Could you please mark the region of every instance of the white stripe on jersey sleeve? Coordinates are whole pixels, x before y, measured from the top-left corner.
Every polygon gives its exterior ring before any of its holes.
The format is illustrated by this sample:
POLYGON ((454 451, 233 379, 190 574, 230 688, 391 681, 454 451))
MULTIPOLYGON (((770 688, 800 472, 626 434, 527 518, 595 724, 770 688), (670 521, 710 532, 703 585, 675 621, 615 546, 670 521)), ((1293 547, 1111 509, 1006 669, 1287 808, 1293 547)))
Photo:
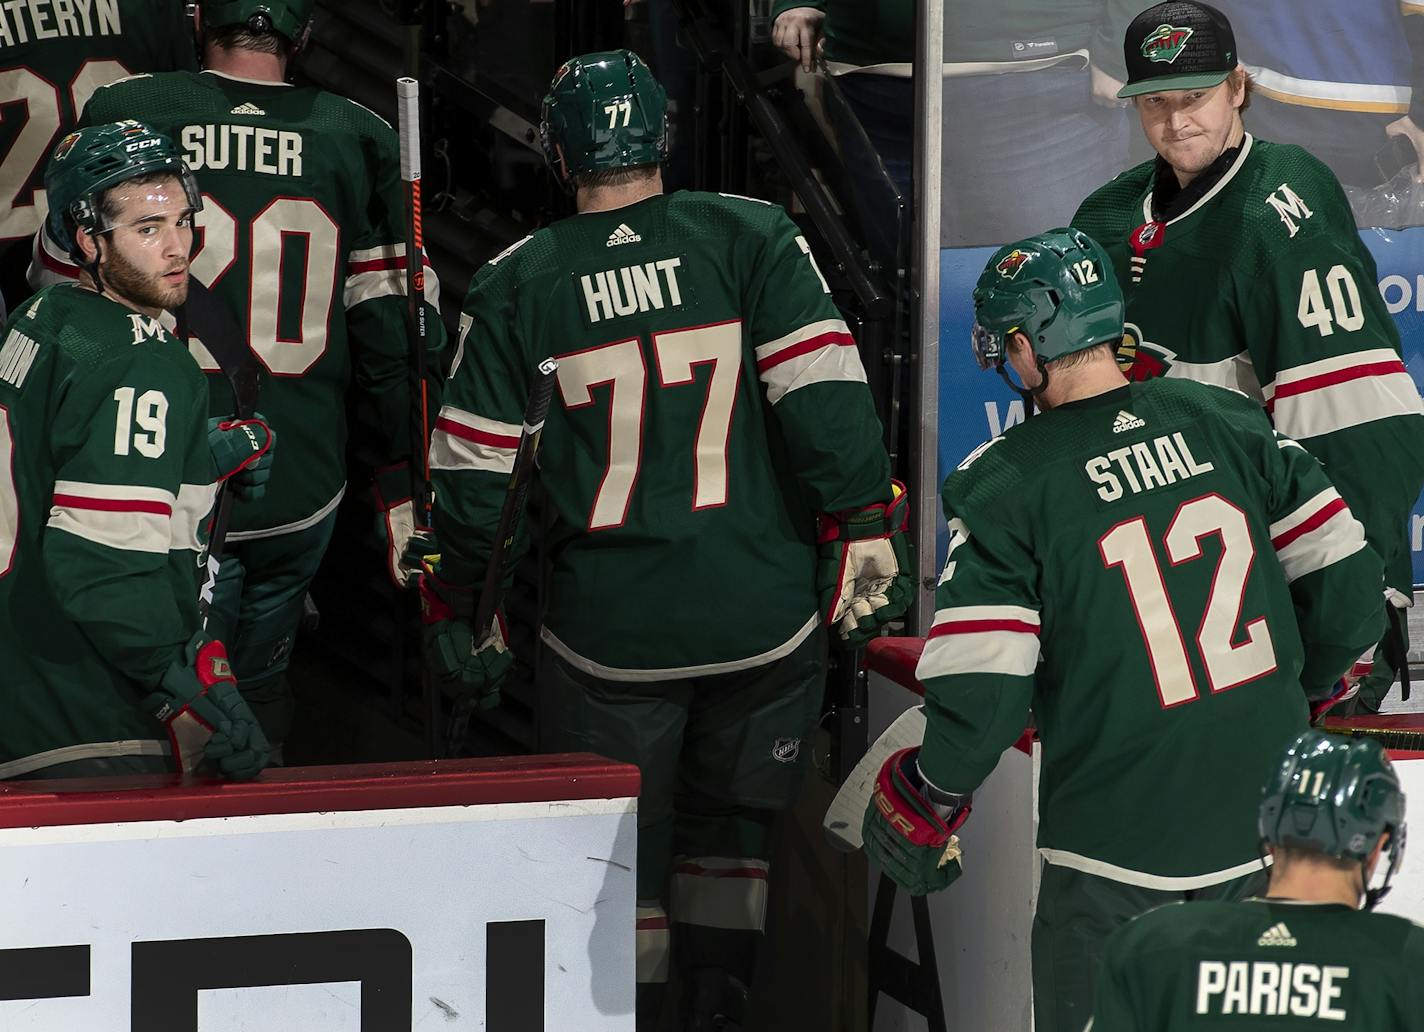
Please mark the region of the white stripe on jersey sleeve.
POLYGON ((496 421, 447 405, 441 408, 432 433, 429 457, 431 469, 484 471, 508 475, 513 473, 514 460, 521 434, 521 425, 496 421))
POLYGON ((1359 551, 1366 545, 1363 528, 1333 486, 1321 492, 1269 528, 1273 546, 1288 581, 1292 582, 1302 576, 1327 567, 1359 551))
POLYGON ((47 526, 113 549, 166 555, 173 544, 172 516, 176 499, 174 495, 161 489, 132 485, 95 484, 66 481, 56 481, 47 526))
MULTIPOLYGON (((406 297, 406 245, 402 242, 368 249, 353 250, 347 256, 347 273, 344 292, 344 307, 349 310, 366 301, 377 297, 392 296, 406 297)), ((424 297, 426 302, 439 310, 439 282, 426 254, 424 260, 424 297)))
POLYGON ((755 347, 758 375, 766 386, 769 404, 775 405, 788 393, 811 384, 831 381, 866 382, 866 377, 854 339, 844 321, 835 318, 810 323, 780 338, 755 347))

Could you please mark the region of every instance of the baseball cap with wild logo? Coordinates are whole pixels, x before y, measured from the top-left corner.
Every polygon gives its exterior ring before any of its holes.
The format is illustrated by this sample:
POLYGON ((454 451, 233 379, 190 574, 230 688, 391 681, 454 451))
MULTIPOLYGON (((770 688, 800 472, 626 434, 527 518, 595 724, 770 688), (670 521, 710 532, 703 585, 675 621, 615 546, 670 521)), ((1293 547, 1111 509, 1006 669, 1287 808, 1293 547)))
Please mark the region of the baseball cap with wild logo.
POLYGON ((1124 40, 1124 54, 1128 75, 1127 82, 1117 95, 1122 98, 1165 91, 1210 88, 1222 83, 1239 62, 1233 32, 1225 15, 1209 5, 1188 0, 1173 0, 1155 5, 1136 16, 1129 25, 1124 40))

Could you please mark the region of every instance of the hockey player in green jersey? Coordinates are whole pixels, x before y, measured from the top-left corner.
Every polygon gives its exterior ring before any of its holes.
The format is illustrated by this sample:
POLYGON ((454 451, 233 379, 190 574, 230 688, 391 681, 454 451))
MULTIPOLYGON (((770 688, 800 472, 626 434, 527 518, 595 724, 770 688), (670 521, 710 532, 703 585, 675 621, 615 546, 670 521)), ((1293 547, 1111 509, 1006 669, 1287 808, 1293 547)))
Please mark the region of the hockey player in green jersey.
MULTIPOLYGON (((1250 95, 1227 19, 1205 3, 1172 2, 1155 5, 1133 20, 1123 44, 1130 78, 1120 95, 1132 98, 1157 158, 1124 173, 1084 200, 1072 223, 1105 246, 1128 301, 1123 357, 1130 358, 1132 379, 1164 375, 1235 387, 1259 403, 1282 433, 1301 442, 1322 464, 1384 561, 1392 627, 1390 646, 1404 642, 1402 608, 1411 604, 1413 581, 1406 526, 1424 480, 1424 409, 1402 359, 1400 337, 1380 294, 1375 262, 1363 244, 1341 187, 1326 166, 1298 147, 1265 142, 1246 131, 1242 116, 1250 95)), ((1359 704, 1375 710, 1392 683, 1399 654, 1391 647, 1359 687, 1359 704)))
POLYGON ((1077 230, 1055 230, 1002 249, 991 258, 975 289, 975 348, 982 365, 1012 368, 1043 411, 973 452, 945 482, 942 496, 952 535, 933 622, 916 674, 925 687, 926 732, 921 749, 904 750, 887 761, 865 820, 866 851, 899 883, 918 893, 941 888, 960 870, 952 834, 969 813, 970 796, 1033 717, 1042 744, 1038 844, 1044 862, 1032 936, 1036 1028, 1044 1032, 1077 1032, 1087 1019, 1101 944, 1116 926, 1159 903, 1186 897, 1239 898, 1259 873, 1252 801, 1238 786, 1262 783, 1279 750, 1308 725, 1308 700, 1322 699, 1382 627, 1381 564, 1346 505, 1307 451, 1272 429, 1257 405, 1233 391, 1177 380, 1128 383, 1112 355, 1122 333, 1123 299, 1102 247, 1077 230))
MULTIPOLYGON (((97 90, 82 118, 89 123, 131 113, 173 136, 201 181, 208 201, 198 221, 203 244, 193 261, 193 275, 211 286, 249 333, 249 344, 266 370, 260 405, 284 445, 264 498, 234 506, 229 555, 215 592, 213 613, 219 632, 229 640, 238 680, 278 752, 291 724, 293 703, 285 672, 308 588, 329 542, 345 487, 346 394, 354 379, 378 417, 385 453, 381 478, 391 554, 398 557, 413 527, 410 497, 410 403, 404 306, 406 253, 396 134, 387 123, 362 106, 328 92, 286 83, 292 60, 309 34, 314 0, 204 0, 198 11, 205 70, 138 77, 97 90)), ((196 353, 209 378, 213 414, 231 412, 230 391, 207 353, 196 353)), ((424 276, 431 349, 444 346, 436 276, 424 276)), ((391 559, 392 576, 405 575, 391 559)))
POLYGON ((1382 748, 1370 739, 1347 739, 1309 730, 1291 744, 1268 781, 1260 804, 1259 831, 1273 858, 1266 896, 1237 903, 1185 903, 1155 909, 1114 933, 1108 943, 1089 1032, 1199 1032, 1347 1028, 1354 1032, 1421 1032, 1424 1021, 1424 929, 1404 918, 1368 912, 1388 889, 1389 880, 1401 864, 1405 841, 1405 801, 1398 778, 1382 748))
POLYGON ((493 702, 509 662, 501 625, 472 629, 473 592, 484 576, 535 370, 543 358, 558 358, 557 387, 542 436, 539 469, 547 501, 549 572, 538 675, 545 743, 598 752, 640 767, 637 957, 640 1028, 651 1030, 672 957, 688 981, 692 1029, 732 1028, 747 983, 764 923, 771 822, 799 790, 822 700, 828 635, 859 643, 906 609, 911 588, 904 530, 908 500, 892 479, 857 348, 797 228, 779 206, 744 198, 661 190, 666 140, 664 91, 636 54, 618 51, 573 58, 559 70, 543 103, 543 135, 550 166, 575 192, 578 213, 513 245, 477 272, 465 302, 460 344, 431 442, 441 563, 423 581, 428 661, 449 684, 493 702))
POLYGON ((47 156, 60 138, 72 130, 89 96, 100 86, 135 73, 197 68, 192 27, 181 0, 96 0, 90 3, 43 5, 20 4, 0 11, 0 104, 6 107, 0 138, 0 294, 12 310, 31 293, 25 278, 35 234, 45 220, 47 197, 41 181, 47 156))
POLYGON ((84 270, 78 283, 47 287, 13 314, 0 345, 0 678, 0 777, 52 777, 208 767, 230 777, 251 777, 262 768, 268 751, 263 734, 236 689, 222 643, 203 633, 198 612, 205 520, 214 499, 214 483, 261 459, 270 440, 261 422, 208 427, 206 383, 185 348, 159 321, 186 298, 193 215, 202 200, 172 141, 138 122, 128 121, 79 130, 60 142, 46 172, 52 234, 70 242, 70 258, 84 270), (250 432, 263 450, 244 453, 227 445, 250 432), (215 453, 230 457, 215 467, 215 453))

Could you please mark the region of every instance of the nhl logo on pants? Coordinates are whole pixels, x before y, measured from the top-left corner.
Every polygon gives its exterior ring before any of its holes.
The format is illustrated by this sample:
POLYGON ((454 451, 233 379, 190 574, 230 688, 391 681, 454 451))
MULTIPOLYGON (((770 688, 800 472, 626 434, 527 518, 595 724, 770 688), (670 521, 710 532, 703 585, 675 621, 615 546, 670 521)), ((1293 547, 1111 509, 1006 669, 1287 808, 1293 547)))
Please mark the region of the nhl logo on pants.
POLYGON ((795 762, 799 756, 801 738, 777 738, 772 749, 772 756, 776 761, 789 764, 795 762))

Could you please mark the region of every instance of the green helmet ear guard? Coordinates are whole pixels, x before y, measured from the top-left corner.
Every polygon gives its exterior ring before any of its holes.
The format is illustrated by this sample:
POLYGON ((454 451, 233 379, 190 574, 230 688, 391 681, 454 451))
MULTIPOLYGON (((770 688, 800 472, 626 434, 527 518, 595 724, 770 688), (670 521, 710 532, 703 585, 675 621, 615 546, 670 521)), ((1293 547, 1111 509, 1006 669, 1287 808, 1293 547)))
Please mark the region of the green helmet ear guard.
POLYGON ((668 147, 665 92, 641 58, 628 49, 584 55, 567 61, 555 76, 542 103, 540 136, 547 164, 565 188, 571 190, 575 177, 589 172, 660 164, 666 159, 668 147))
POLYGON ((1301 849, 1364 864, 1383 834, 1389 833, 1388 866, 1382 887, 1366 889, 1366 906, 1371 909, 1389 890, 1391 881, 1402 862, 1406 838, 1405 799, 1398 777, 1382 747, 1372 739, 1337 736, 1310 729, 1291 743, 1264 789, 1257 822, 1262 841, 1270 845, 1301 849))
POLYGON ((203 25, 208 28, 218 28, 231 25, 243 25, 255 34, 275 31, 294 43, 301 43, 313 17, 315 0, 200 0, 203 25))
POLYGON ((54 151, 47 166, 44 179, 49 206, 45 227, 50 237, 77 261, 79 256, 74 236, 66 221, 95 235, 114 228, 105 222, 100 202, 103 192, 132 178, 157 173, 170 173, 181 181, 191 212, 201 211, 203 204, 197 183, 169 137, 134 119, 81 128, 63 138, 54 151))
POLYGON ((1064 227, 1036 235, 999 249, 990 259, 974 290, 975 321, 972 344, 981 368, 993 368, 1005 360, 1008 335, 1022 331, 1032 342, 1035 354, 1045 363, 1102 343, 1119 341, 1123 334, 1125 302, 1107 254, 1098 243, 1080 231, 1064 227))

